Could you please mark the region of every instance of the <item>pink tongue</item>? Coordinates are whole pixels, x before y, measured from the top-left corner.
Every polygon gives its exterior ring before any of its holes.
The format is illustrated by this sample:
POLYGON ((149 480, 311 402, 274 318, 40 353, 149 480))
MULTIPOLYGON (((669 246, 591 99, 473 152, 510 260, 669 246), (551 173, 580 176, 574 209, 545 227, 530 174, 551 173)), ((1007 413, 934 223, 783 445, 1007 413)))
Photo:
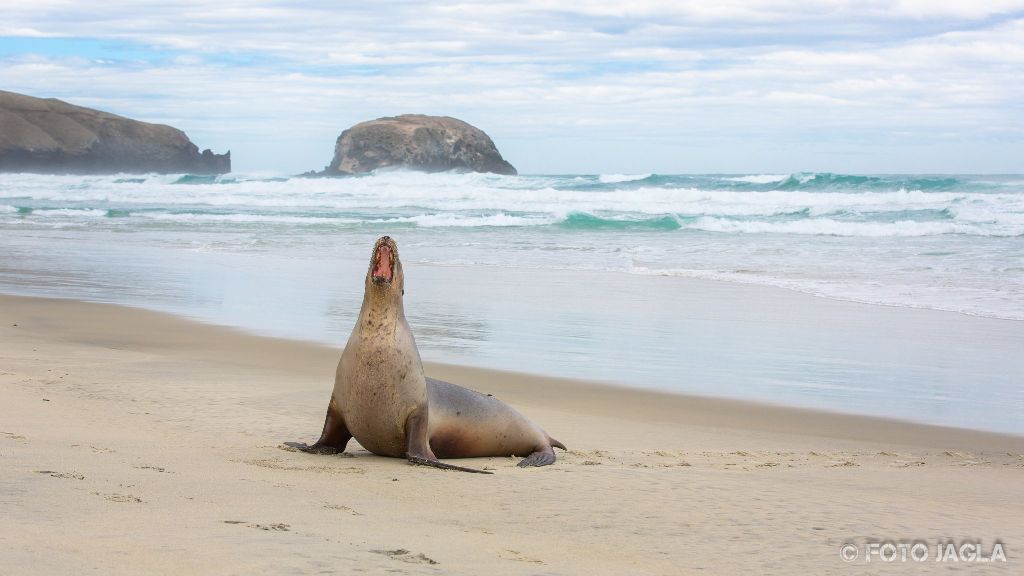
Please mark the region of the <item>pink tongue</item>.
POLYGON ((373 273, 373 277, 380 277, 389 281, 392 279, 391 262, 391 250, 386 246, 382 246, 378 249, 377 258, 377 263, 373 273))

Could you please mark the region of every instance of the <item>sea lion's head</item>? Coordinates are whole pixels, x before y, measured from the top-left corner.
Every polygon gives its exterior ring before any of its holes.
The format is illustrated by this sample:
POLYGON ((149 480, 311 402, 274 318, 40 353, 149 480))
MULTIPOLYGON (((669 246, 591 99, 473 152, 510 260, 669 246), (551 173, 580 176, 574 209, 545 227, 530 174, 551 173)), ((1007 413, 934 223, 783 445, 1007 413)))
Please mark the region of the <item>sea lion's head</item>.
POLYGON ((381 296, 392 294, 396 295, 400 298, 404 293, 404 275, 396 244, 393 239, 388 236, 383 236, 377 240, 374 246, 366 279, 366 290, 368 295, 372 293, 381 296))

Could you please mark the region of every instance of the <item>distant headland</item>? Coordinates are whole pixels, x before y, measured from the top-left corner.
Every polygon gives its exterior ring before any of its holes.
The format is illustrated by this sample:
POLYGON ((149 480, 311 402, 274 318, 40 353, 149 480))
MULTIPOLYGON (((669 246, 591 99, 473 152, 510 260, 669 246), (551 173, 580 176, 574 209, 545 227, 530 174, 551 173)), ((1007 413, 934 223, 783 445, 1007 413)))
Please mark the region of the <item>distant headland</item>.
MULTIPOLYGON (((166 125, 143 122, 50 98, 43 99, 7 91, 0 91, 0 172, 23 172, 61 174, 154 173, 224 174, 231 171, 231 153, 217 154, 208 149, 202 151, 179 129, 166 125)), ((453 117, 406 114, 362 122, 343 131, 337 140, 332 161, 322 172, 309 172, 304 176, 335 176, 361 174, 389 168, 431 172, 458 171, 516 175, 516 169, 504 159, 489 136, 474 126, 453 117)))
POLYGON ((67 173, 71 174, 126 173, 167 173, 222 174, 231 171, 231 153, 215 154, 208 149, 201 152, 181 130, 165 125, 142 122, 105 112, 78 106, 54 98, 44 99, 0 90, 0 172, 67 173))

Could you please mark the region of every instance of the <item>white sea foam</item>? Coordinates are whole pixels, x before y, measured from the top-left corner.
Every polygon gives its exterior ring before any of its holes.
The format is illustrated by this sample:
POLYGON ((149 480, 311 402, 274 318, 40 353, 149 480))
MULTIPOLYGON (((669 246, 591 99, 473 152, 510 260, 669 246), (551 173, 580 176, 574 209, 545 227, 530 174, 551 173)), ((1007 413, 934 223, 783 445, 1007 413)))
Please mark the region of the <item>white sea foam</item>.
POLYGON ((390 218, 382 221, 388 223, 413 223, 420 227, 428 228, 441 227, 511 227, 544 225, 553 223, 557 220, 553 218, 544 218, 513 216, 502 213, 492 215, 480 216, 468 216, 453 214, 426 214, 407 217, 390 218))
POLYGON ((604 183, 612 183, 610 184, 643 180, 652 176, 651 172, 643 174, 603 174, 598 177, 599 182, 604 183))
POLYGON ((454 174, 430 175, 396 172, 373 177, 333 179, 243 180, 227 183, 175 184, 176 176, 148 176, 143 183, 114 184, 114 179, 65 180, 55 176, 51 182, 26 180, 5 186, 0 182, 0 201, 27 197, 38 203, 74 203, 128 210, 178 206, 196 213, 207 207, 245 212, 258 207, 261 212, 302 211, 356 212, 418 209, 433 213, 476 211, 541 213, 556 215, 570 212, 603 213, 676 214, 682 216, 775 216, 804 212, 813 217, 849 212, 882 213, 918 210, 940 211, 962 206, 999 213, 1024 211, 1013 209, 1012 204, 1021 202, 1021 195, 960 192, 924 192, 912 190, 872 191, 783 191, 743 192, 732 190, 712 190, 683 186, 650 186, 594 191, 565 186, 572 178, 543 177, 538 179, 454 174))
POLYGON ((105 217, 108 210, 83 208, 42 208, 33 210, 31 215, 41 217, 69 217, 90 218, 105 217))
POLYGON ((957 206, 950 208, 950 212, 953 213, 957 221, 969 222, 980 224, 1003 225, 1011 225, 1024 226, 1024 206, 1019 206, 1017 212, 1011 211, 1009 206, 1005 206, 998 208, 994 206, 957 206))
POLYGON ((787 174, 761 174, 757 175, 749 175, 734 177, 729 177, 723 178, 723 180, 759 184, 765 184, 779 182, 786 180, 790 176, 787 174))
MULTIPOLYGON (((595 191, 572 188, 574 178, 545 177, 537 178, 457 174, 426 175, 408 172, 394 172, 371 177, 332 179, 264 179, 233 175, 218 182, 177 184, 179 176, 150 175, 133 178, 93 177, 16 177, 14 182, 0 182, 0 200, 29 199, 31 203, 88 205, 84 212, 37 209, 40 215, 91 217, 102 215, 100 207, 129 212, 134 216, 171 221, 276 222, 286 224, 349 223, 363 221, 411 222, 424 227, 527 226, 554 223, 570 212, 593 214, 612 220, 672 215, 700 220, 685 227, 723 232, 763 232, 865 236, 940 234, 1019 235, 1024 202, 1021 194, 974 193, 966 191, 927 192, 902 189, 883 191, 778 191, 750 192, 677 186, 648 186, 595 191), (347 218, 287 213, 304 211, 344 213, 347 218), (930 210, 932 222, 898 213, 930 210), (865 222, 846 222, 850 214, 863 214, 865 222), (465 212, 484 212, 492 215, 466 217, 465 212), (728 218, 755 218, 753 222, 732 221, 728 218), (780 217, 810 217, 803 220, 774 219, 780 217), (902 224, 894 226, 890 219, 898 219, 902 224)), ((647 175, 608 175, 598 177, 606 181, 635 181, 647 175)), ((781 175, 765 174, 725 178, 764 181, 781 175)))
POLYGON ((237 213, 233 214, 210 214, 152 212, 139 214, 140 217, 167 222, 193 223, 212 222, 243 223, 296 224, 347 224, 358 223, 362 221, 357 219, 334 217, 302 216, 294 215, 272 215, 237 213))
POLYGON ((389 231, 425 240, 421 249, 438 251, 414 258, 450 262, 489 262, 496 266, 559 267, 639 273, 641 268, 747 282, 754 278, 773 285, 851 299, 933 307, 1007 317, 1024 308, 1024 287, 1016 264, 1024 255, 1024 193, 1019 178, 991 177, 994 186, 959 177, 928 192, 928 179, 874 177, 868 184, 836 174, 817 187, 814 174, 760 174, 723 177, 660 177, 643 182, 650 175, 520 176, 391 172, 372 176, 331 179, 280 178, 275 175, 230 175, 213 180, 178 183, 181 175, 56 176, 4 175, 0 180, 0 227, 75 228, 100 235, 112 228, 183 237, 220 231, 230 225, 245 226, 245 234, 218 240, 217 251, 274 250, 284 236, 299 245, 389 231), (581 217, 573 226, 550 227, 566 221, 570 214, 584 214, 609 222, 641 222, 675 217, 680 226, 604 226, 581 217), (736 181, 761 184, 785 181, 792 190, 741 191, 736 181), (633 252, 639 242, 652 248, 649 252, 633 252), (402 232, 414 228, 431 230, 430 234, 402 232), (318 227, 337 225, 328 236, 318 227), (809 184, 809 190, 794 185, 799 180, 809 184), (18 206, 33 210, 18 216, 18 206), (864 275, 855 285, 849 278, 864 275))
POLYGON ((681 268, 663 268, 640 266, 632 266, 627 271, 632 275, 677 277, 730 282, 760 286, 769 286, 821 297, 852 302, 888 306, 940 310, 976 316, 1012 320, 1024 320, 1024 305, 1018 302, 1007 302, 1008 306, 997 307, 992 305, 995 301, 1006 299, 1004 295, 997 290, 980 290, 986 298, 981 301, 949 300, 919 286, 900 284, 880 284, 865 278, 856 284, 848 282, 838 283, 812 278, 783 278, 749 270, 716 270, 681 268))
POLYGON ((705 217, 693 222, 684 224, 684 228, 725 233, 757 233, 873 237, 907 237, 951 234, 1002 235, 994 231, 985 231, 974 225, 952 222, 933 222, 899 221, 889 223, 875 222, 848 222, 825 218, 791 221, 774 222, 760 221, 741 221, 710 217, 705 217))

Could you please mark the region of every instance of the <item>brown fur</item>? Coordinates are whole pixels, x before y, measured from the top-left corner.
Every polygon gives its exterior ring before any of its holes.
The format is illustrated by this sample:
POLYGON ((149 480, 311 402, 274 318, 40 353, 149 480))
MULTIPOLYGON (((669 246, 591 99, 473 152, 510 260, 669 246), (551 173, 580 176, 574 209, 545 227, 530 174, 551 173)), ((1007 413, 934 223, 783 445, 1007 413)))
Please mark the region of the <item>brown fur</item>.
POLYGON ((497 399, 453 384, 425 377, 415 341, 404 314, 404 274, 395 242, 385 235, 375 244, 366 278, 362 308, 337 369, 334 389, 320 440, 308 450, 319 453, 343 451, 352 436, 368 450, 379 455, 407 458, 414 463, 476 472, 480 471, 439 463, 437 457, 448 458, 519 455, 528 457, 520 465, 546 465, 554 462, 553 446, 564 447, 515 410, 497 399), (390 282, 379 273, 378 258, 383 245, 389 249, 393 272, 390 282))

